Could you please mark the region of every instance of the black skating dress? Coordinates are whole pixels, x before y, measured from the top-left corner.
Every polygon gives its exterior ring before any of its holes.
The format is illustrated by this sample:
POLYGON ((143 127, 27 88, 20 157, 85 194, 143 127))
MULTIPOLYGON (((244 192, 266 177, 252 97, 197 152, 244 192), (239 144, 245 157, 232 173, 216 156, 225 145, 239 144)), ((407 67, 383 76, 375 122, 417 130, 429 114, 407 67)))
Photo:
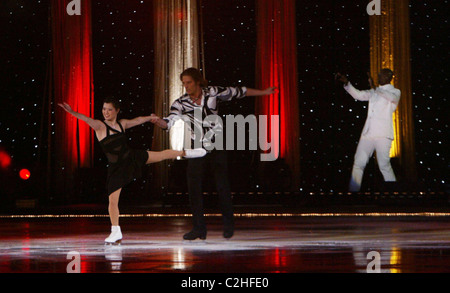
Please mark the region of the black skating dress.
POLYGON ((127 143, 128 139, 120 122, 118 122, 121 132, 111 127, 104 122, 102 122, 106 125, 107 131, 107 137, 99 142, 108 160, 109 166, 108 165, 107 183, 106 187, 109 195, 132 182, 135 179, 142 177, 142 167, 145 166, 148 159, 148 152, 143 150, 136 150, 130 149, 127 143), (114 134, 110 134, 111 130, 114 134))

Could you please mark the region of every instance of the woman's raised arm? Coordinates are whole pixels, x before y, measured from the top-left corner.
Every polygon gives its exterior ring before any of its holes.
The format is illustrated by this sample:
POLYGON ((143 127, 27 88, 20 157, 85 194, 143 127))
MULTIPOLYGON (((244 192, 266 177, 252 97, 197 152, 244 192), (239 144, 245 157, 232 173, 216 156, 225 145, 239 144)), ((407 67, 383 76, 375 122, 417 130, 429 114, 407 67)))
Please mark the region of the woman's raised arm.
POLYGON ((120 120, 121 123, 125 130, 126 129, 127 129, 140 125, 150 122, 155 123, 158 117, 154 116, 156 115, 153 115, 149 116, 143 116, 128 120, 129 119, 124 119, 120 120))
POLYGON ((102 125, 103 125, 101 121, 93 119, 84 115, 74 111, 67 103, 57 104, 67 112, 78 119, 83 121, 87 123, 94 131, 97 131, 101 129, 102 125))

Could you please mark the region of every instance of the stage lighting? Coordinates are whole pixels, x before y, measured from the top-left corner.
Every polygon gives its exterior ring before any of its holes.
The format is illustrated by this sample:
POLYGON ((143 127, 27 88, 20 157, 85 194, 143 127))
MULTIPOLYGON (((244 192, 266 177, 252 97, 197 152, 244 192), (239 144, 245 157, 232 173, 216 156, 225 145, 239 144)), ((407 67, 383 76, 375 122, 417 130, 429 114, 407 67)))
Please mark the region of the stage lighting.
POLYGON ((22 169, 19 173, 20 178, 24 180, 28 180, 29 179, 31 175, 30 171, 26 169, 22 169))
POLYGON ((11 160, 12 162, 10 155, 6 152, 4 151, 0 151, 0 167, 3 169, 7 169, 11 164, 11 160))

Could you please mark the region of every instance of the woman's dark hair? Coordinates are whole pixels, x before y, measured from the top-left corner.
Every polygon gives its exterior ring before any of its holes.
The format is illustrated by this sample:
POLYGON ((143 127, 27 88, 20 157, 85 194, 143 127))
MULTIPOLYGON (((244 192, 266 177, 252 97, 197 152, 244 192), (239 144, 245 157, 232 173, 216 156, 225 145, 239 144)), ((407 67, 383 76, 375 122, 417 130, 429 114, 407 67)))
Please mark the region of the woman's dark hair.
POLYGON ((118 110, 121 108, 121 104, 119 99, 113 96, 109 96, 104 99, 103 103, 107 103, 112 104, 115 109, 118 110))
POLYGON ((180 76, 180 79, 181 81, 184 76, 189 76, 193 78, 195 82, 199 82, 201 87, 206 87, 208 86, 208 82, 204 77, 202 73, 196 68, 188 68, 182 72, 180 76))

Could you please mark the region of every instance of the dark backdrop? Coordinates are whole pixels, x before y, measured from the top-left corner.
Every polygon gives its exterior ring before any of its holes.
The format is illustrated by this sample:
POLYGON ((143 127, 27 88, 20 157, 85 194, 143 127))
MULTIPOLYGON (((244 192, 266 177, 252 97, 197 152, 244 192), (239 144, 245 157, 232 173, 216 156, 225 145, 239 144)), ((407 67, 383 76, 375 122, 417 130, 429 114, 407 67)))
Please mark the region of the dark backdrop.
MULTIPOLYGON (((300 111, 300 145, 303 191, 343 191, 347 186, 356 145, 366 117, 367 105, 353 101, 333 79, 335 71, 347 73, 355 84, 362 89, 368 87, 366 73, 369 67, 369 28, 366 3, 356 4, 354 0, 323 1, 297 1, 300 111)), ((18 178, 20 168, 30 168, 35 179, 45 166, 46 145, 40 134, 44 129, 41 120, 43 102, 48 93, 47 70, 50 53, 51 37, 48 24, 48 1, 18 1, 6 0, 1 3, 0 13, 2 26, 0 64, 0 151, 11 155, 12 162, 8 169, 0 169, 0 190, 2 198, 15 198, 20 191, 31 192, 35 197, 39 190, 31 187, 26 191, 24 185, 39 184, 31 180, 25 183, 18 178)), ((411 1, 411 18, 413 97, 417 157, 419 177, 418 189, 435 191, 445 189, 449 181, 448 148, 448 77, 444 70, 449 66, 448 25, 444 2, 427 0, 423 1, 411 1)), ((113 94, 122 98, 124 119, 152 113, 153 75, 153 54, 152 1, 93 1, 93 45, 96 118, 101 118, 100 107, 104 96, 113 94)), ((255 2, 250 0, 229 0, 225 1, 203 0, 205 61, 208 81, 216 85, 241 85, 254 86, 256 41, 255 2)), ((231 181, 234 191, 257 189, 258 180, 269 180, 258 176, 253 152, 229 152, 231 181)), ((92 184, 86 183, 84 192, 102 193, 106 162, 97 143, 94 163, 96 178, 88 177, 92 184)), ((133 147, 151 148, 153 125, 145 125, 129 131, 130 143, 133 147)), ((221 114, 251 114, 254 109, 252 98, 240 103, 230 103, 222 107, 221 114)), ((127 192, 150 194, 151 175, 149 170, 144 178, 132 185, 127 192)), ((364 189, 373 190, 381 177, 372 162, 368 167, 364 189)))

